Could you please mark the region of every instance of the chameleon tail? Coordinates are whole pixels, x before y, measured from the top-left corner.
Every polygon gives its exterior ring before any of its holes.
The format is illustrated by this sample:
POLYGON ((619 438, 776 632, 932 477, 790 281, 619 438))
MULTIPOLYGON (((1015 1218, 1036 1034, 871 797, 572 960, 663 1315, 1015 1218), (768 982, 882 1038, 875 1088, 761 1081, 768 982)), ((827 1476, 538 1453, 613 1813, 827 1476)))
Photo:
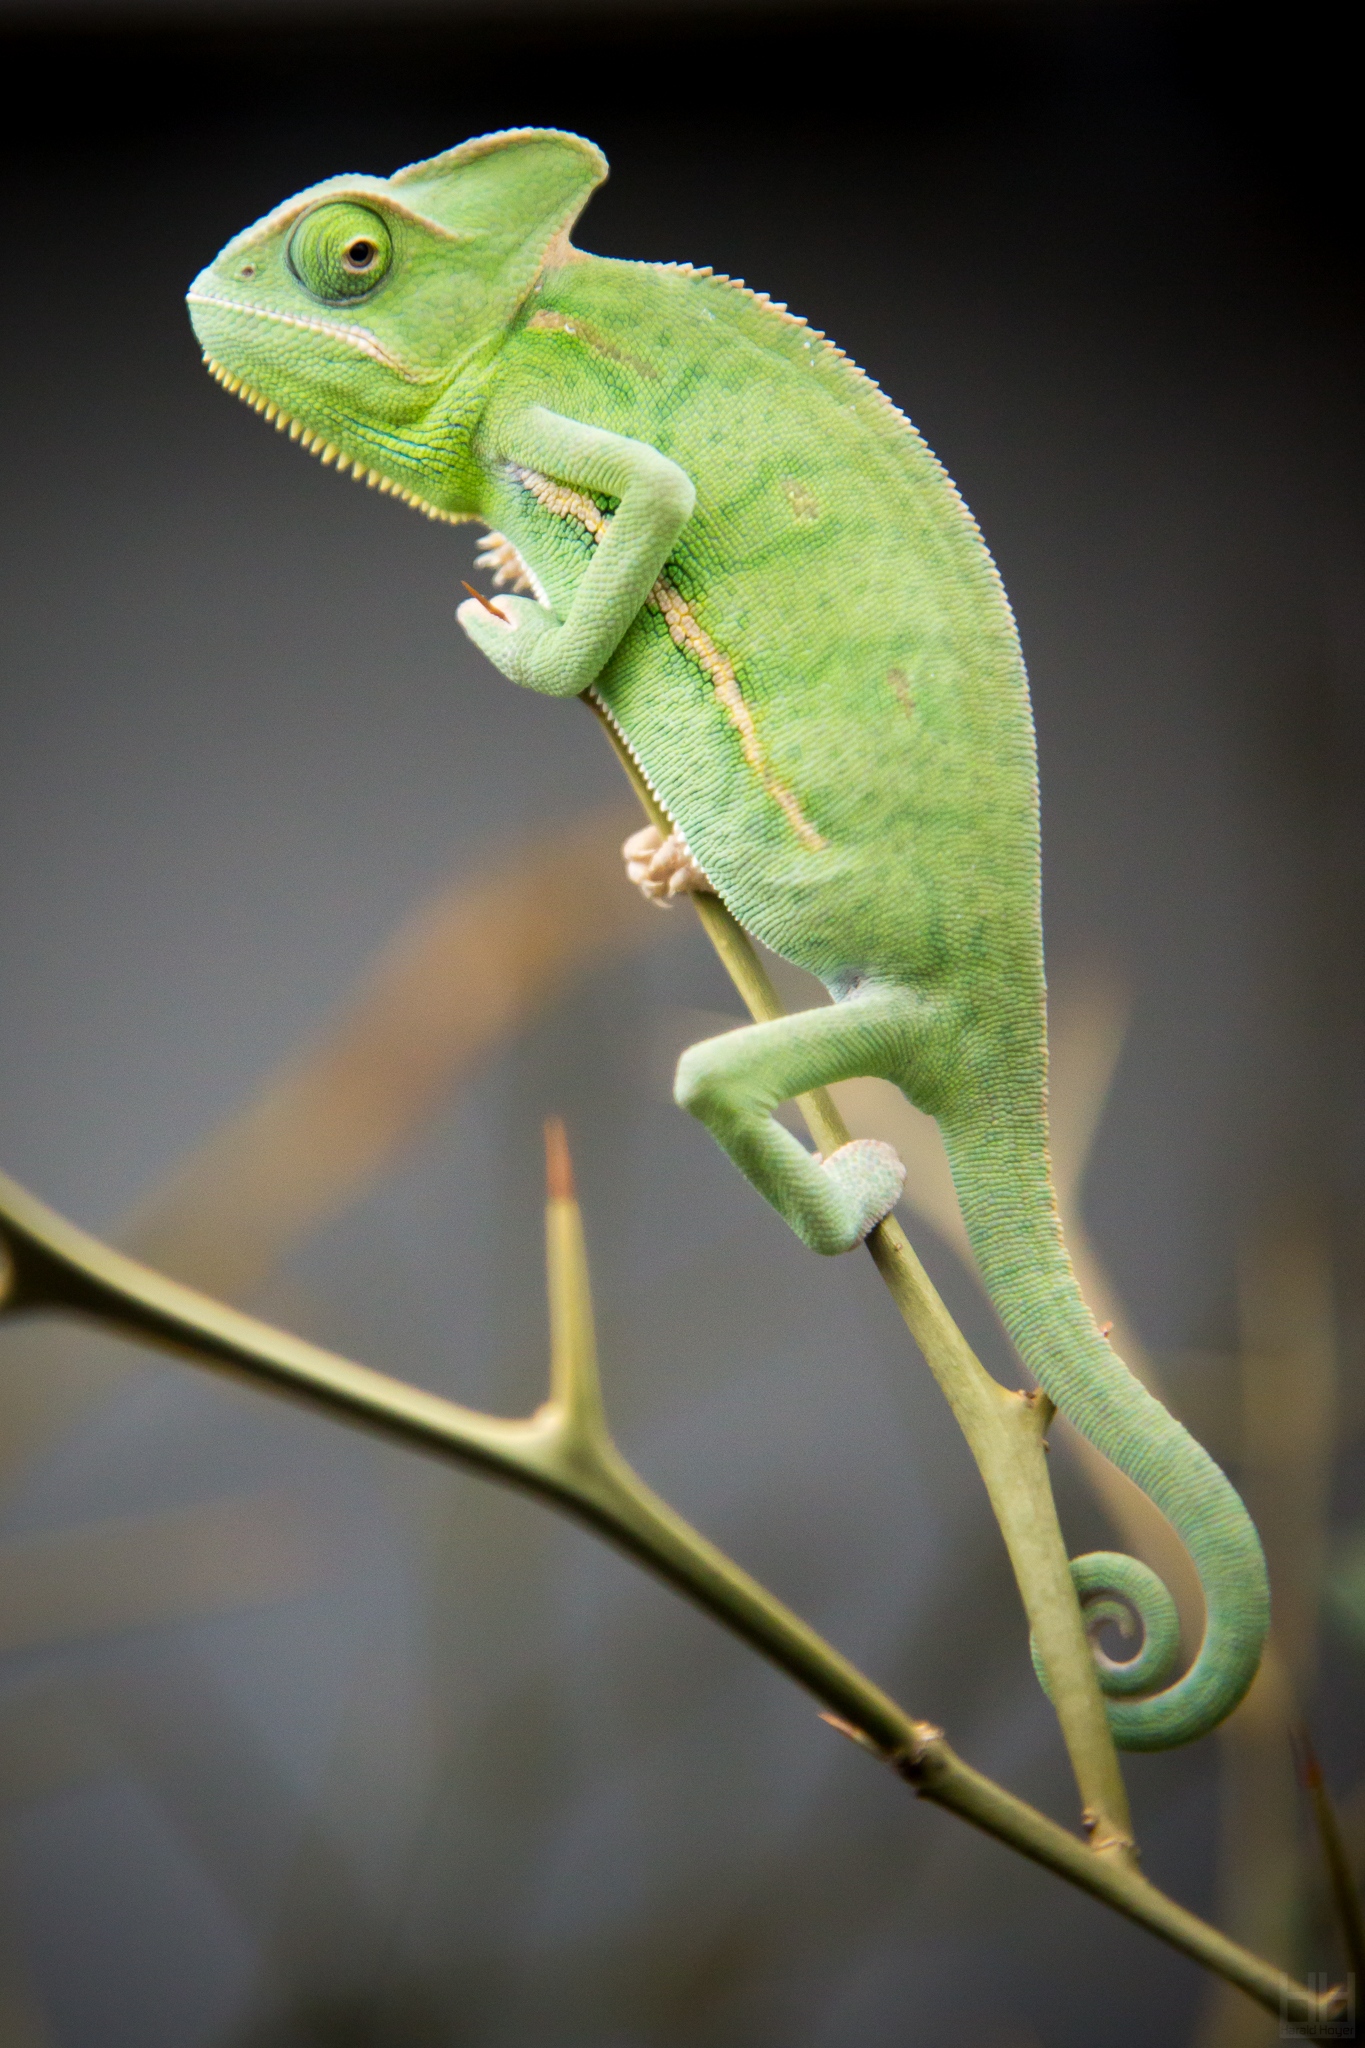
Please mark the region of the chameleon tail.
POLYGON ((1144 1647, 1130 1664, 1098 1659, 1114 1739, 1122 1749, 1147 1750, 1170 1748, 1208 1733, 1238 1704, 1255 1676, 1269 1622, 1269 1595, 1264 1557, 1254 1526, 1228 1478, 1176 1419, 1135 1379, 1100 1333, 1080 1293, 1061 1233, 1051 1181, 1043 1110, 1004 1117, 997 1102, 995 1115, 939 1118, 966 1227, 988 1292, 1026 1365, 1066 1418, 1154 1501, 1178 1532, 1199 1573, 1207 1614, 1204 1638, 1191 1668, 1170 1684, 1179 1636, 1170 1595, 1154 1573, 1134 1559, 1102 1552, 1073 1561, 1072 1572, 1092 1620, 1119 1614, 1113 1594, 1133 1604, 1144 1626, 1144 1647), (1120 1697, 1142 1689, 1149 1697, 1120 1697))

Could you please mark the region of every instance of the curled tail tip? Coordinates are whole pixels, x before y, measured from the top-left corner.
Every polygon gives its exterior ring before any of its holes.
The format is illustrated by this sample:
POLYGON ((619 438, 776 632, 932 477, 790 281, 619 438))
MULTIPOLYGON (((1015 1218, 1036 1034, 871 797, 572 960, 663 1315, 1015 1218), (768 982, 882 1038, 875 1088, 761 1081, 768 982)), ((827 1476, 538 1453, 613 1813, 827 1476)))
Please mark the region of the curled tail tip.
POLYGON ((1103 1554, 1075 1564, 1080 1597, 1110 1601, 1107 1613, 1096 1609, 1096 1626, 1136 1613, 1145 1635, 1137 1657, 1122 1664, 1101 1656, 1099 1673, 1115 1741, 1123 1749, 1159 1749, 1184 1744, 1210 1731, 1236 1707, 1255 1677, 1269 1624, 1269 1590, 1262 1550, 1251 1519, 1225 1474, 1173 1415, 1133 1376, 1097 1325, 1082 1295, 1061 1233, 1047 1152, 1045 1108, 1040 1100, 1029 1118, 940 1118, 965 1221, 986 1287, 1021 1357, 1063 1416, 1155 1504, 1183 1542, 1199 1576, 1208 1616, 1204 1636, 1190 1669, 1174 1677, 1179 1632, 1170 1595, 1158 1577, 1132 1559, 1103 1554))
MULTIPOLYGON (((1174 1601, 1158 1575, 1136 1559, 1117 1553, 1093 1553, 1074 1560, 1071 1570, 1091 1638, 1115 1746, 1130 1751, 1160 1751, 1194 1741, 1216 1728, 1241 1702, 1257 1674, 1269 1624, 1269 1593, 1260 1546, 1248 1517, 1245 1526, 1251 1554, 1243 1558, 1237 1599, 1231 1603, 1210 1601, 1205 1637, 1189 1670, 1175 1679, 1180 1647, 1180 1624, 1174 1601), (1126 1638, 1141 1627, 1142 1641, 1134 1657, 1112 1660, 1094 1638, 1106 1623, 1114 1623, 1126 1638)), ((1035 1652, 1035 1666, 1047 1687, 1035 1652)))

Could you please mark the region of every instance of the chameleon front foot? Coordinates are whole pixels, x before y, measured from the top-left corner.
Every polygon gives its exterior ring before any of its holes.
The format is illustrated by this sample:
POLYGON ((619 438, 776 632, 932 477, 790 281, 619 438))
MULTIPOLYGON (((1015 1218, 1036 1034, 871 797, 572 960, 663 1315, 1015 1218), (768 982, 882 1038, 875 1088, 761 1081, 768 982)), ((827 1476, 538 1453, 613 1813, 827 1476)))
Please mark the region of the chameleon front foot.
POLYGON ((665 838, 655 826, 649 825, 630 836, 621 847, 628 878, 649 901, 666 908, 681 894, 716 894, 681 835, 674 830, 665 838))
POLYGON ((475 558, 475 568, 490 574, 496 588, 530 595, 543 603, 547 603, 546 594, 535 574, 511 541, 498 532, 490 531, 484 535, 475 558))

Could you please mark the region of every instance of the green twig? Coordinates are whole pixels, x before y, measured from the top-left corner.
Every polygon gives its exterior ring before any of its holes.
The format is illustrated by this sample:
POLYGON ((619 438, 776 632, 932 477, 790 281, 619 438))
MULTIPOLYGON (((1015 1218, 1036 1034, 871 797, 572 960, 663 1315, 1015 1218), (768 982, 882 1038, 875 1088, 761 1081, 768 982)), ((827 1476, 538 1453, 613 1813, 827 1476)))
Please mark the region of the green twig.
POLYGON ((0 1319, 41 1311, 80 1315, 133 1341, 156 1346, 402 1444, 506 1481, 564 1510, 644 1564, 803 1686, 836 1721, 928 1798, 1047 1867, 1225 1977, 1269 2009, 1306 2022, 1332 2017, 1342 2006, 1339 1990, 1320 1996, 1220 1934, 1149 1885, 1127 1858, 1106 1856, 963 1762, 934 1726, 911 1717, 795 1615, 659 1499, 622 1458, 609 1435, 598 1384, 587 1262, 562 1133, 550 1143, 547 1255, 552 1343, 550 1399, 528 1419, 509 1420, 480 1413, 338 1357, 157 1274, 81 1231, 0 1175, 0 1319))
MULTIPOLYGON (((952 1319, 895 1216, 878 1225, 867 1240, 871 1256, 968 1441, 1002 1532, 1078 1786, 1084 1822, 1096 1851, 1131 1860, 1134 1848, 1127 1796, 1055 1509, 1047 1468, 1045 1436, 1055 1410, 1042 1392, 1029 1396, 1002 1387, 981 1365, 952 1319)), ((693 899, 702 925, 753 1018, 762 1022, 784 1015, 782 1004, 748 936, 717 896, 698 893, 693 899)), ((796 1100, 819 1151, 827 1157, 851 1135, 827 1091, 820 1089, 796 1100)), ((671 824, 616 730, 592 698, 588 697, 651 821, 666 836, 671 824)))

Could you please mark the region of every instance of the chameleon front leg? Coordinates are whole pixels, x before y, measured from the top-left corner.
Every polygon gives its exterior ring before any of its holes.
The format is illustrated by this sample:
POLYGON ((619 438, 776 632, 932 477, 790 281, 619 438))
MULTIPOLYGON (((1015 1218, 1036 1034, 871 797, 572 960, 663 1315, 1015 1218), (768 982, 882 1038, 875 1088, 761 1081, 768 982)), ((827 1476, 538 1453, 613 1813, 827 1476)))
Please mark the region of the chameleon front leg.
POLYGON ((877 1140, 854 1140, 820 1162, 773 1119, 772 1111, 781 1102, 831 1082, 865 1076, 896 1078, 912 1067, 929 1027, 928 1006, 907 989, 887 988, 862 992, 834 1005, 746 1027, 694 1045, 681 1056, 675 1083, 675 1100, 704 1123, 738 1167, 807 1245, 823 1254, 852 1250, 897 1202, 906 1171, 892 1147, 877 1140))
POLYGON ((595 681, 642 607, 695 506, 695 490, 684 470, 647 444, 581 423, 539 407, 529 407, 498 432, 490 458, 617 500, 616 509, 561 622, 544 605, 511 596, 498 600, 505 624, 474 599, 461 604, 456 617, 465 632, 504 675, 518 684, 555 696, 579 695, 595 681))

